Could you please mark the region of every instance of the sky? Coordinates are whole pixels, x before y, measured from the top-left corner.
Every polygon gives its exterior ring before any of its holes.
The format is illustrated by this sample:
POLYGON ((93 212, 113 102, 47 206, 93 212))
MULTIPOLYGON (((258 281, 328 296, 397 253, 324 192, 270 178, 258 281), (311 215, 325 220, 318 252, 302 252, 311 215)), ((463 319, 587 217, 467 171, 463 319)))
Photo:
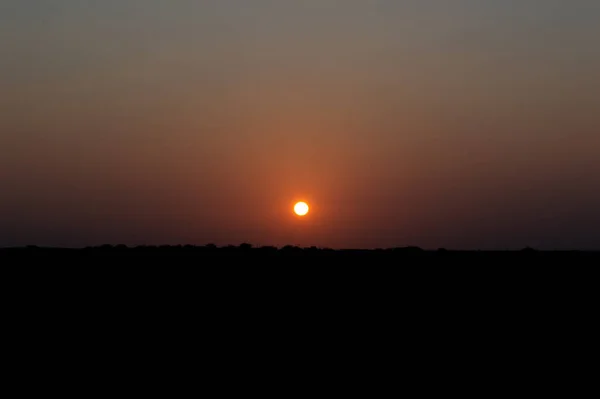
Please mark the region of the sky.
POLYGON ((411 246, 462 249, 600 249, 600 1, 594 0, 106 0, 3 0, 0 4, 0 246, 42 245, 49 246, 192 244, 312 245, 335 248, 373 248, 411 246), (295 217, 291 211, 296 200, 306 200, 312 209, 306 218, 295 217))

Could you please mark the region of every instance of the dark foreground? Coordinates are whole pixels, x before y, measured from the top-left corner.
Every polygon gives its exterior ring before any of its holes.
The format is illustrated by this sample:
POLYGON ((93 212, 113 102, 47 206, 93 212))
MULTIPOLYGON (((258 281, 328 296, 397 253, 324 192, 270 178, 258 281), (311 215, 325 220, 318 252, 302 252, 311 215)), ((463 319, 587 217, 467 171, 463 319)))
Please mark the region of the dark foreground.
MULTIPOLYGON (((78 249, 34 248, 0 249, 1 280, 6 306, 20 322, 9 325, 37 325, 27 330, 34 333, 51 330, 57 326, 77 324, 76 331, 103 331, 104 325, 113 329, 106 336, 120 337, 129 330, 137 332, 133 342, 153 332, 171 331, 178 339, 157 337, 145 350, 159 342, 177 343, 181 334, 192 334, 194 338, 185 342, 199 342, 206 346, 224 339, 228 342, 218 349, 237 343, 262 350, 256 335, 285 341, 283 348, 297 347, 304 353, 306 343, 344 342, 344 337, 353 336, 353 341, 343 346, 349 357, 353 355, 356 342, 375 346, 383 335, 393 336, 377 352, 387 355, 394 344, 419 351, 436 344, 462 351, 462 338, 485 340, 485 348, 495 347, 502 351, 515 340, 536 342, 559 326, 580 326, 594 319, 591 307, 600 300, 599 283, 600 252, 546 252, 530 250, 500 252, 439 250, 427 251, 417 248, 400 248, 385 250, 332 250, 312 248, 259 248, 244 245, 221 248, 210 246, 137 247, 111 246, 78 249)), ((462 354, 447 357, 452 360, 461 358, 462 354)), ((180 352, 188 353, 190 345, 180 352)), ((104 336, 93 343, 104 341, 104 336)))
POLYGON ((271 300, 294 297, 303 302, 321 296, 376 298, 382 296, 427 297, 442 301, 460 294, 473 300, 491 295, 501 302, 524 293, 531 294, 545 290, 544 296, 571 293, 575 296, 599 292, 595 288, 600 282, 600 252, 570 251, 539 251, 529 248, 516 251, 480 251, 424 250, 417 247, 409 247, 375 250, 281 247, 253 247, 247 243, 239 246, 157 246, 127 247, 123 245, 74 249, 29 247, 0 249, 0 265, 5 273, 17 273, 16 279, 4 278, 9 287, 16 281, 41 291, 80 290, 83 295, 95 291, 141 295, 146 298, 158 295, 171 297, 216 295, 247 299, 262 295, 271 300))
POLYGON ((18 248, 0 248, 0 259, 25 259, 30 258, 35 261, 70 260, 108 260, 116 262, 125 261, 130 264, 136 261, 143 261, 146 266, 156 264, 176 264, 181 263, 203 265, 212 264, 251 265, 257 262, 271 262, 282 265, 301 262, 307 266, 322 264, 352 266, 364 266, 381 264, 396 265, 410 265, 416 262, 450 266, 458 264, 473 263, 481 265, 498 263, 510 266, 541 264, 548 266, 566 262, 570 265, 574 262, 600 266, 600 251, 540 251, 529 248, 516 251, 457 251, 441 249, 433 251, 426 250, 416 247, 408 247, 370 250, 354 249, 337 250, 324 248, 303 248, 291 246, 281 247, 254 247, 248 244, 237 246, 217 247, 212 245, 204 246, 151 246, 129 247, 123 245, 80 248, 48 248, 31 246, 18 248))

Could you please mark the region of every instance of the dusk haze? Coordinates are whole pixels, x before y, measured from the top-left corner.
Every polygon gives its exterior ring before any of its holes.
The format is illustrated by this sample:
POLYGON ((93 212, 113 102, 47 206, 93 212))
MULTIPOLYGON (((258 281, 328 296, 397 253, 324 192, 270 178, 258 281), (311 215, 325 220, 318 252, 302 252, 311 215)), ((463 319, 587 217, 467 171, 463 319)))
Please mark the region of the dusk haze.
POLYGON ((37 246, 76 247, 110 245, 240 245, 370 249, 415 246, 427 249, 547 249, 600 250, 600 0, 265 0, 1 0, 0 5, 0 247, 37 246))

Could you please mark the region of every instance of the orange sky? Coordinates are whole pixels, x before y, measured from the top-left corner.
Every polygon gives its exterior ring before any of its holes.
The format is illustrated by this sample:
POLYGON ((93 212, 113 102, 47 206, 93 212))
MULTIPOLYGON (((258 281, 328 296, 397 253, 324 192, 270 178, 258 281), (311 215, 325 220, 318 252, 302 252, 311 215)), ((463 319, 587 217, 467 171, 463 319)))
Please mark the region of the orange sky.
POLYGON ((528 245, 549 248, 600 248, 600 165, 600 90, 599 3, 584 0, 558 1, 430 1, 258 1, 224 0, 216 2, 109 0, 91 6, 68 0, 36 3, 7 0, 0 8, 0 185, 0 245, 197 244, 313 245, 335 247, 379 247, 416 245, 428 248, 520 248, 528 245), (298 198, 311 203, 310 217, 300 223, 291 211, 298 198))

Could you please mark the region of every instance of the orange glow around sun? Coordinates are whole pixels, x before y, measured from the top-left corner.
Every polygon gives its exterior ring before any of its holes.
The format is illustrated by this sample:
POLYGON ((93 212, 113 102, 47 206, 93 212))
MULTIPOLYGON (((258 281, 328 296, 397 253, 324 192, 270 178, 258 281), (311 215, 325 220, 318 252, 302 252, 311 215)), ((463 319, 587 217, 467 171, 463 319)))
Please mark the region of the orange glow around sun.
POLYGON ((307 215, 309 211, 309 207, 307 203, 303 202, 299 202, 295 204, 294 208, 294 212, 299 216, 303 216, 307 215))

